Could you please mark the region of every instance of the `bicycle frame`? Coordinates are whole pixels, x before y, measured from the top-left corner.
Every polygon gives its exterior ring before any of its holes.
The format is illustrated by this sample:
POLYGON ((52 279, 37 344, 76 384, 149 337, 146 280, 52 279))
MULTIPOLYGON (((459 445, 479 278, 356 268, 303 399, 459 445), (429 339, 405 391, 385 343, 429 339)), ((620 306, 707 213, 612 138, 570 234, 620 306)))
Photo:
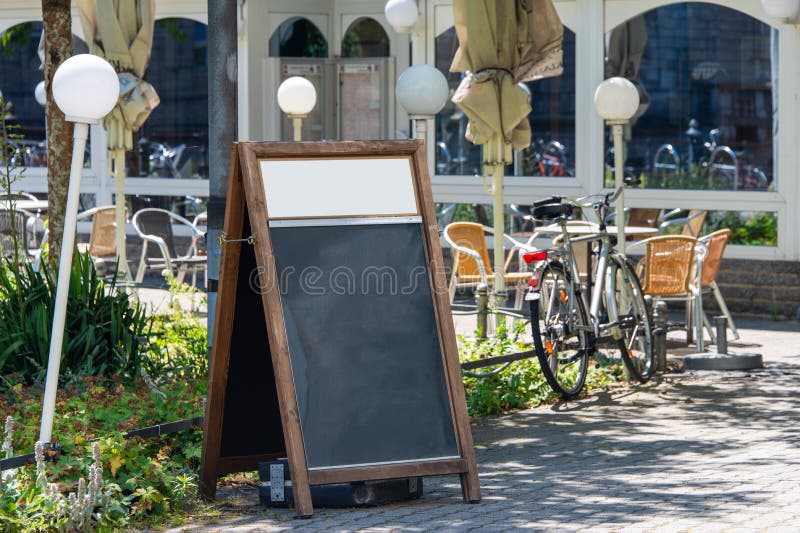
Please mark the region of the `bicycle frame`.
MULTIPOLYGON (((615 340, 621 338, 621 333, 619 329, 619 318, 613 297, 616 289, 616 280, 612 274, 613 270, 609 266, 609 259, 613 254, 614 258, 625 260, 622 255, 612 251, 610 243, 610 236, 607 232, 605 224, 599 225, 599 233, 577 237, 570 237, 567 227, 566 219, 558 221, 562 228, 562 234, 564 241, 564 250, 551 252, 558 255, 566 255, 570 258, 568 267, 573 281, 569 288, 569 298, 575 298, 575 286, 579 284, 580 275, 576 259, 572 248, 574 244, 585 243, 600 241, 597 269, 597 282, 591 283, 591 264, 587 265, 587 279, 592 298, 587 302, 585 296, 586 292, 581 291, 581 295, 588 310, 594 336, 599 339, 600 334, 610 329, 615 340), (604 323, 600 320, 601 307, 604 302, 610 322, 604 323)), ((587 258, 590 263, 592 254, 588 253, 587 258)))

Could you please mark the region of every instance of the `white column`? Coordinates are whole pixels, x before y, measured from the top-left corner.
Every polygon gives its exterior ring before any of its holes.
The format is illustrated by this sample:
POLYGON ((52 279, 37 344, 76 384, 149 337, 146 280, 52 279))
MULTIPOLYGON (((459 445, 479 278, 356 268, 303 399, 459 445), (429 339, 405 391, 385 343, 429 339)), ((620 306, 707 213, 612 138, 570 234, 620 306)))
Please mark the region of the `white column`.
POLYGON ((577 12, 582 15, 577 18, 576 39, 576 169, 577 177, 585 193, 596 192, 603 188, 604 123, 595 110, 593 100, 595 88, 604 80, 604 12, 602 0, 577 0, 577 12))
POLYGON ((797 140, 800 133, 800 106, 797 101, 800 96, 800 65, 798 65, 798 51, 800 51, 800 31, 797 26, 789 24, 781 24, 779 28, 779 63, 778 110, 779 114, 778 127, 778 160, 775 165, 778 193, 786 200, 785 209, 779 214, 778 227, 778 246, 784 253, 787 260, 800 260, 800 182, 800 156, 797 149, 797 140))

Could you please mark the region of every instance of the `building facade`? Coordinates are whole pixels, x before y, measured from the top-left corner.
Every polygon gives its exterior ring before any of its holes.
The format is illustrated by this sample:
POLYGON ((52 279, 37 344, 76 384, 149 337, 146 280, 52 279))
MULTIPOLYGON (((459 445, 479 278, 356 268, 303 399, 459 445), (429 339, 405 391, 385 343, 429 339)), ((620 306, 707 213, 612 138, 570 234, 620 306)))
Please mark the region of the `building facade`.
MULTIPOLYGON (((593 105, 594 90, 605 77, 619 74, 635 80, 643 102, 628 135, 626 172, 642 182, 625 194, 630 207, 700 209, 709 211, 707 230, 722 225, 734 228, 736 243, 728 248, 726 258, 800 261, 800 161, 797 149, 800 31, 796 23, 770 19, 757 0, 687 2, 668 0, 554 0, 565 26, 563 76, 528 84, 532 97, 533 146, 517 154, 506 179, 507 202, 523 205, 548 194, 576 196, 602 191, 610 182, 608 134, 593 105)), ((284 77, 303 74, 317 86, 319 104, 304 125, 304 139, 368 139, 409 137, 409 118, 394 100, 396 78, 411 64, 428 63, 443 71, 454 89, 462 75, 447 72, 456 46, 451 0, 418 0, 420 18, 412 33, 396 33, 383 15, 384 0, 237 0, 238 22, 239 138, 245 140, 290 139, 289 124, 278 109, 274 93, 284 77)), ((162 102, 137 137, 137 149, 129 154, 126 185, 134 207, 151 203, 186 211, 201 209, 208 190, 204 147, 207 140, 206 0, 158 0, 155 48, 146 79, 157 88, 162 102)), ((428 126, 427 148, 437 202, 488 205, 492 198, 480 174, 480 150, 462 139, 467 119, 450 103, 428 126)), ((41 5, 37 0, 5 0, 0 8, 0 33, 29 24, 28 35, 9 53, 0 54, 0 90, 16 107, 18 120, 31 144, 43 139, 44 114, 32 97, 39 65, 35 53, 41 5)), ((102 128, 92 127, 90 166, 83 190, 98 203, 110 203, 113 185, 107 171, 102 128)), ((45 170, 36 164, 36 148, 31 147, 24 187, 33 192, 45 192, 45 170)), ((77 50, 83 38, 76 8, 73 13, 77 50)))

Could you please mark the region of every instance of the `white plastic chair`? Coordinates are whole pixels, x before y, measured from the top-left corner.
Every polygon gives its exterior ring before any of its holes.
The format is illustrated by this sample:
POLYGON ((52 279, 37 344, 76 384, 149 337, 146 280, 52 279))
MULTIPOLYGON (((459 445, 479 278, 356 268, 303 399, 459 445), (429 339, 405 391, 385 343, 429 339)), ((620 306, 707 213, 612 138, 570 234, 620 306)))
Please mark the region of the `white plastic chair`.
POLYGON ((131 222, 136 233, 144 240, 135 282, 142 283, 146 269, 157 269, 169 272, 176 276, 179 282, 183 282, 186 272, 191 267, 195 282, 197 270, 206 268, 206 255, 196 255, 196 240, 202 237, 202 233, 188 220, 167 210, 155 208, 144 208, 134 214, 131 222), (192 240, 186 252, 182 254, 177 252, 173 230, 173 222, 190 228, 192 240), (150 244, 155 245, 157 253, 155 257, 147 255, 150 244))

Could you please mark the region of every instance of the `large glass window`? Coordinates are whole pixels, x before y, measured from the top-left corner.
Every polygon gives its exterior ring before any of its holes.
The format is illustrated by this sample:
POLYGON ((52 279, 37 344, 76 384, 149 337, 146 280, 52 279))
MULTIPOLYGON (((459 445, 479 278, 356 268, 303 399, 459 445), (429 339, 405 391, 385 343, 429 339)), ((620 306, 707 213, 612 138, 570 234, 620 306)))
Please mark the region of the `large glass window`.
MULTIPOLYGON (((17 149, 14 158, 14 165, 33 167, 43 167, 47 165, 45 114, 45 108, 37 102, 34 93, 36 86, 44 80, 37 48, 41 39, 43 26, 41 20, 14 25, 0 36, 0 89, 7 103, 12 105, 11 114, 7 119, 9 124, 17 126, 16 132, 24 137, 17 142, 17 149)), ((75 54, 88 52, 86 44, 73 35, 73 49, 75 54)))
POLYGON ((186 19, 162 19, 155 22, 153 50, 145 77, 158 93, 160 102, 134 138, 134 149, 128 153, 128 175, 168 178, 208 178, 207 146, 208 140, 208 97, 207 28, 204 24, 186 19))
MULTIPOLYGON (((739 11, 709 3, 686 2, 657 8, 614 29, 607 37, 606 76, 620 75, 634 80, 640 90, 642 104, 629 132, 630 138, 627 145, 626 174, 639 176, 645 188, 766 191, 776 189, 773 116, 777 106, 777 34, 767 25, 739 11)), ((613 183, 613 155, 607 144, 606 186, 613 183)))
MULTIPOLYGON (((507 173, 522 176, 574 176, 575 162, 575 33, 565 27, 563 43, 564 55, 564 71, 562 76, 525 84, 531 92, 532 111, 529 116, 532 132, 532 142, 530 147, 515 154, 514 166, 507 169, 507 173)), ((481 173, 481 147, 475 146, 464 138, 467 119, 457 106, 448 100, 444 108, 436 117, 436 174, 449 175, 468 175, 481 173)), ((454 26, 435 38, 435 66, 446 76, 452 94, 462 81, 463 73, 450 73, 449 68, 458 45, 458 41, 454 26)))

